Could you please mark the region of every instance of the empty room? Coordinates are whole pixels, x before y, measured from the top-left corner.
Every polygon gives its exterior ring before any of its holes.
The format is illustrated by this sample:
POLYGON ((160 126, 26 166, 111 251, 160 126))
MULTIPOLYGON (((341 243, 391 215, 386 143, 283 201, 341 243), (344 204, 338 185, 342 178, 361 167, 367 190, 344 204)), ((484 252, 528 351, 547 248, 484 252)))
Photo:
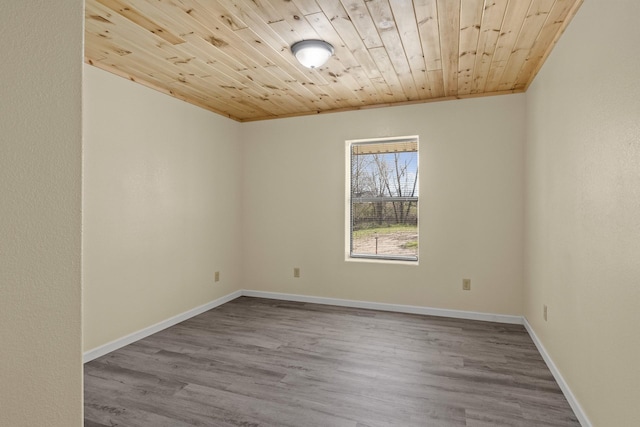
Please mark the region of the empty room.
POLYGON ((64 0, 57 2, 9 2, 0 16, 2 43, 0 178, 0 379, 0 426, 107 426, 640 426, 640 202, 640 3, 630 0, 64 0))

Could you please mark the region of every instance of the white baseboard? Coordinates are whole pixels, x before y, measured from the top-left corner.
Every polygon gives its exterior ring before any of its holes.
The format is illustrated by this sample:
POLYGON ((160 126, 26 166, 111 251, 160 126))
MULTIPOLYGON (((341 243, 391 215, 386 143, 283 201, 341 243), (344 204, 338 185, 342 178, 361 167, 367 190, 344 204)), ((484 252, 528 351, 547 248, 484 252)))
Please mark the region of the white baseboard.
POLYGON ((564 395, 579 421, 582 427, 592 427, 592 424, 561 374, 543 345, 535 333, 533 329, 525 317, 523 317, 523 324, 544 360, 559 386, 564 395))
POLYGON ((239 297, 244 296, 330 305, 406 313, 475 320, 514 324, 522 324, 522 316, 503 315, 456 310, 443 309, 426 307, 342 299, 259 291, 247 290, 239 290, 210 302, 115 340, 83 353, 83 362, 86 363, 99 357, 186 320, 239 297))
POLYGON ((83 354, 83 364, 88 362, 127 345, 158 332, 218 306, 242 296, 242 291, 239 290, 205 304, 182 313, 123 337, 110 342, 88 351, 83 354))
POLYGON ((417 306, 373 302, 311 296, 249 290, 243 290, 241 295, 245 296, 272 299, 340 306, 406 313, 474 320, 513 324, 522 324, 522 317, 518 316, 445 309, 417 306))

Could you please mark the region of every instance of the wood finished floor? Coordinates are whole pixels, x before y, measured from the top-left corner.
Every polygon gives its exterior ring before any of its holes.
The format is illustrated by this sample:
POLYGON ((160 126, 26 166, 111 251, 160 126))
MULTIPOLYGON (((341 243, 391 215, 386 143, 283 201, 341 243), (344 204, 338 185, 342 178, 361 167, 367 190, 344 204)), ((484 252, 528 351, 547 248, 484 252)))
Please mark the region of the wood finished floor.
POLYGON ((172 427, 197 426, 346 426, 350 427, 401 426, 580 426, 578 421, 524 328, 521 326, 242 297, 85 364, 84 371, 85 427, 135 426, 172 427))

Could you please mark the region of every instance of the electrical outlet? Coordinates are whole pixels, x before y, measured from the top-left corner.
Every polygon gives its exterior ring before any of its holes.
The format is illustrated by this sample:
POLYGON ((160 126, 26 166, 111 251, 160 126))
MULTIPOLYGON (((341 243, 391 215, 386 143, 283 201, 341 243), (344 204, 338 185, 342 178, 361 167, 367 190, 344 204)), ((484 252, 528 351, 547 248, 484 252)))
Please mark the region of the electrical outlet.
POLYGON ((218 271, 217 270, 214 274, 214 280, 215 282, 219 282, 220 278, 220 272, 218 271))
POLYGON ((548 310, 547 305, 543 305, 543 318, 546 322, 547 321, 548 315, 548 310))
POLYGON ((469 279, 463 279, 463 281, 462 286, 463 290, 469 291, 471 288, 471 280, 469 279))
POLYGON ((300 268, 297 267, 293 269, 293 274, 294 278, 299 278, 300 276, 300 268))

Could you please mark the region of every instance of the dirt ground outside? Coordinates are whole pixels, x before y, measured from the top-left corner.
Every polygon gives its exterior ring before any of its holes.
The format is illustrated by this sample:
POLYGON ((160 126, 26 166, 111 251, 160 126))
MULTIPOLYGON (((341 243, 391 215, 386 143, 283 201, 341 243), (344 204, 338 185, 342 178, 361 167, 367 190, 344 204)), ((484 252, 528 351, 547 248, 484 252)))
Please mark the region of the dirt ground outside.
POLYGON ((418 256, 418 248, 417 244, 418 236, 417 232, 413 231, 396 231, 387 233, 378 233, 374 235, 369 235, 353 239, 353 253, 358 254, 376 254, 376 235, 377 237, 377 255, 384 255, 418 256))

